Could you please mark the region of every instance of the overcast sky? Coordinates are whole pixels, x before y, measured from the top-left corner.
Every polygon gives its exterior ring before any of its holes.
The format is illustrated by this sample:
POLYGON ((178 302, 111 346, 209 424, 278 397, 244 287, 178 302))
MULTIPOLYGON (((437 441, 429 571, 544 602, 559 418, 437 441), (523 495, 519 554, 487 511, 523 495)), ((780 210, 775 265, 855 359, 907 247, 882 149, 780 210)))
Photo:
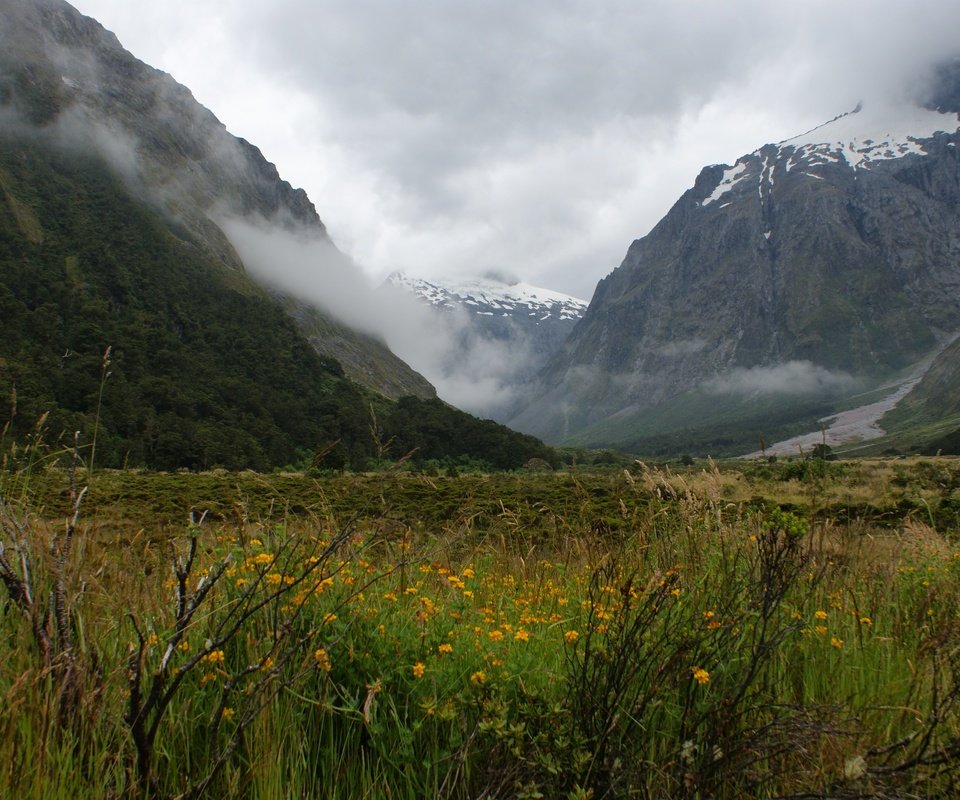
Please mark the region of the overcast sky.
POLYGON ((112 30, 131 53, 182 82, 236 134, 256 144, 289 182, 306 189, 333 237, 376 281, 397 268, 419 275, 477 275, 489 270, 506 271, 530 282, 590 299, 596 282, 619 264, 632 240, 646 234, 708 163, 729 162, 765 143, 788 138, 853 107, 859 100, 917 78, 932 59, 955 54, 960 4, 953 0, 511 0, 76 0, 74 5, 112 30))

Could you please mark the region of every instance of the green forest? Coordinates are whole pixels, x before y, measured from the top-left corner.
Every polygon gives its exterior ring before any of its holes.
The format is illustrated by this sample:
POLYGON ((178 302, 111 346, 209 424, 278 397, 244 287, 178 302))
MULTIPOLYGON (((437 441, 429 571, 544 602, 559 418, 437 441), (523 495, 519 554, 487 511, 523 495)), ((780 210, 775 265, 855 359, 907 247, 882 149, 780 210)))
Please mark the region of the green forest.
POLYGON ((349 381, 337 361, 317 355, 279 304, 242 274, 215 259, 165 215, 140 200, 97 159, 9 137, 0 142, 0 391, 6 400, 0 418, 14 438, 24 437, 45 414, 47 429, 55 436, 81 431, 81 440, 92 447, 95 434, 97 464, 106 467, 141 466, 162 470, 223 468, 264 470, 290 465, 361 469, 378 460, 412 457, 417 460, 473 460, 501 469, 515 468, 534 457, 555 460, 555 454, 540 442, 489 421, 480 421, 443 403, 407 397, 396 404, 349 381))

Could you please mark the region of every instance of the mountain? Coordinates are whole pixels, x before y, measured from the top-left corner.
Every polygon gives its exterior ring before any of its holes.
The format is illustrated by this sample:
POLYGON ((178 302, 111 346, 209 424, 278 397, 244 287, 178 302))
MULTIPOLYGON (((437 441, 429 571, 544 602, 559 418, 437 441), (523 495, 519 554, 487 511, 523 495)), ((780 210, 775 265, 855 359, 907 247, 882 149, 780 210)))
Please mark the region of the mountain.
POLYGON ((507 280, 491 276, 466 280, 437 282, 410 276, 402 272, 395 272, 386 279, 389 286, 407 291, 441 313, 466 315, 470 336, 507 343, 532 357, 527 362, 528 368, 537 369, 563 344, 586 309, 587 302, 568 295, 519 281, 507 280))
POLYGON ((383 303, 391 309, 391 318, 406 320, 402 325, 395 325, 387 340, 393 349, 432 381, 443 397, 470 412, 504 422, 508 419, 534 374, 568 337, 587 304, 568 295, 496 276, 465 280, 428 280, 397 272, 393 274, 377 289, 383 303))
MULTIPOLYGON (((5 110, 4 129, 29 138, 33 131, 42 131, 47 144, 100 155, 133 195, 173 221, 200 251, 228 269, 244 272, 244 266, 220 221, 226 218, 255 218, 332 245, 312 203, 302 189, 293 189, 253 144, 231 135, 222 123, 171 77, 143 63, 124 50, 113 34, 60 0, 4 0, 4 25, 0 32, 0 103, 5 110)), ((392 397, 408 394, 435 396, 431 386, 389 351, 383 342, 353 330, 336 318, 288 299, 287 304, 319 353, 340 362, 349 376, 374 390, 392 397)))
POLYGON ((945 345, 960 325, 960 166, 958 148, 960 67, 953 63, 939 71, 932 89, 918 102, 864 104, 799 137, 764 146, 729 165, 708 166, 650 233, 632 244, 621 266, 600 282, 581 323, 540 373, 532 400, 510 423, 551 440, 651 451, 705 450, 717 453, 755 449, 758 438, 792 434, 848 402, 848 396, 878 387, 945 345))
POLYGON ((468 460, 511 469, 532 458, 556 458, 541 442, 491 422, 476 420, 436 399, 432 387, 377 340, 356 332, 335 317, 257 284, 241 254, 257 231, 276 232, 334 258, 304 268, 347 270, 351 265, 335 248, 306 193, 287 184, 253 145, 235 138, 179 84, 126 53, 113 35, 60 0, 5 0, 0 37, 0 322, 0 442, 7 460, 10 441, 36 440, 39 430, 53 438, 79 431, 84 454, 103 467, 267 469, 292 464, 359 468, 407 455, 417 460, 468 460))
POLYGON ((903 399, 894 410, 883 417, 883 427, 894 430, 908 428, 917 424, 941 426, 945 424, 960 429, 960 337, 941 351, 918 383, 903 399))

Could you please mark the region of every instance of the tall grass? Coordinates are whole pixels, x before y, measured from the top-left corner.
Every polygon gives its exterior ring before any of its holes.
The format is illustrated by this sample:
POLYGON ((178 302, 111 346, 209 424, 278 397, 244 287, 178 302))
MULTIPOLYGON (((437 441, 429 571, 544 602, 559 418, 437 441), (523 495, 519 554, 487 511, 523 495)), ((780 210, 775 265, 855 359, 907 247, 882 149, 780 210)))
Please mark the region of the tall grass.
MULTIPOLYGON (((308 515, 234 515, 234 520, 188 526, 172 537, 133 530, 123 544, 81 514, 67 571, 72 658, 85 688, 69 721, 59 718, 58 672, 42 659, 34 623, 8 588, 0 617, 0 795, 23 797, 572 797, 952 797, 960 764, 960 617, 960 550, 927 519, 910 517, 899 532, 847 524, 804 510, 730 502, 714 469, 692 481, 639 466, 618 483, 617 520, 592 519, 585 512, 590 492, 572 479, 568 515, 546 508, 531 477, 525 498, 481 519, 468 496, 436 527, 390 504, 391 476, 367 497, 367 514, 345 514, 318 494, 308 515)), ((32 506, 25 472, 6 471, 2 496, 30 536, 3 527, 4 553, 29 552, 36 596, 48 596, 57 577, 51 541, 62 524, 32 506)), ((11 580, 23 577, 17 560, 7 558, 11 580)))

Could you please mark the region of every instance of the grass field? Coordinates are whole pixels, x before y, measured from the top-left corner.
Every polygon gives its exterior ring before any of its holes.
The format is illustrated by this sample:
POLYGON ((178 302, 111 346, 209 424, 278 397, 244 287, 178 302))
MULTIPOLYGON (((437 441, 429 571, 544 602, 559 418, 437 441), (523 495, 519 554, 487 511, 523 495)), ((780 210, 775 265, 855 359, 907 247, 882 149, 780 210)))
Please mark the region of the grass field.
POLYGON ((44 798, 164 797, 513 798, 955 797, 960 785, 960 462, 948 459, 698 465, 678 471, 636 463, 626 470, 432 476, 406 471, 310 478, 299 474, 98 472, 92 476, 21 459, 2 472, 0 651, 0 797, 44 798))

